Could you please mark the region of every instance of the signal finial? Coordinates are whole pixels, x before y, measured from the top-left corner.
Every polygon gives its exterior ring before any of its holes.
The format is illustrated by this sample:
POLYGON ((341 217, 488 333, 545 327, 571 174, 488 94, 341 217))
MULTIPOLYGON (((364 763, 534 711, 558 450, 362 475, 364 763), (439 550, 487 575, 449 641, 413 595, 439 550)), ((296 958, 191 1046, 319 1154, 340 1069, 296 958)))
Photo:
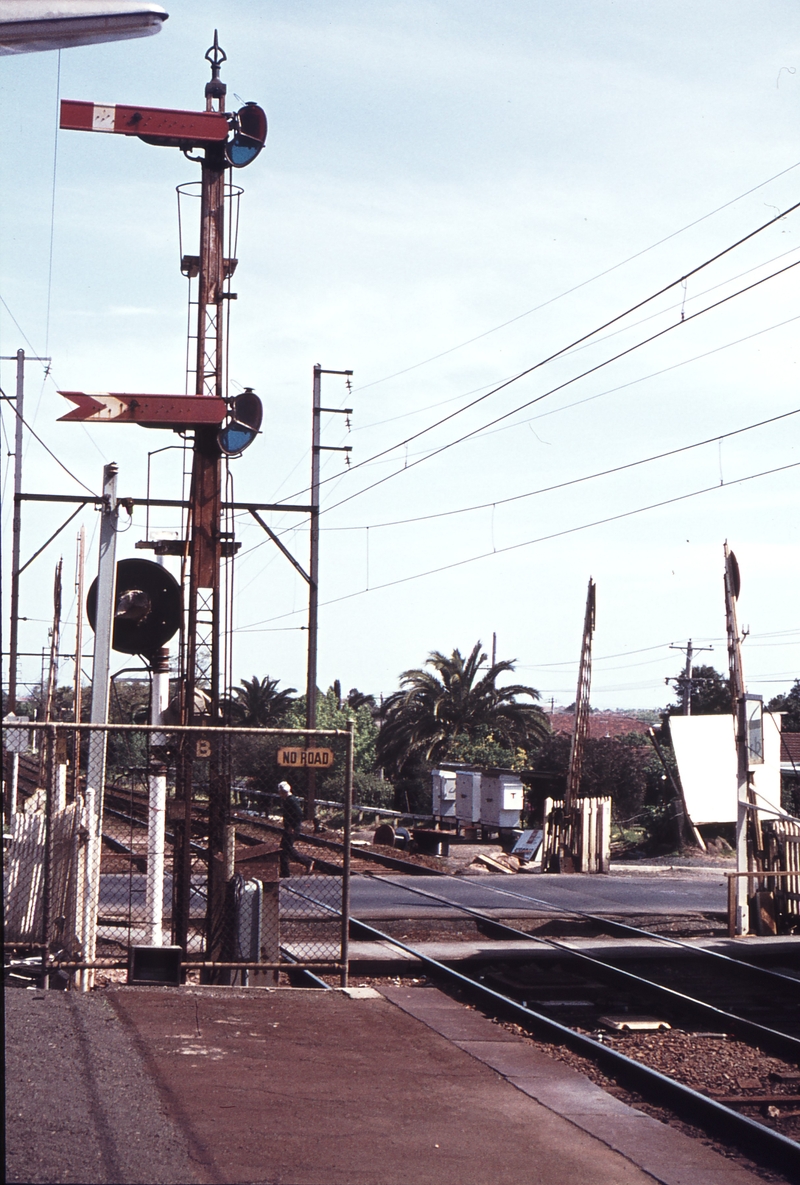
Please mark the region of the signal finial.
POLYGON ((206 52, 205 59, 210 62, 212 77, 205 87, 205 95, 207 103, 207 109, 211 110, 211 103, 214 98, 220 100, 220 108, 227 92, 227 85, 220 80, 220 73, 221 65, 227 60, 227 56, 218 43, 218 32, 215 28, 213 45, 206 52))

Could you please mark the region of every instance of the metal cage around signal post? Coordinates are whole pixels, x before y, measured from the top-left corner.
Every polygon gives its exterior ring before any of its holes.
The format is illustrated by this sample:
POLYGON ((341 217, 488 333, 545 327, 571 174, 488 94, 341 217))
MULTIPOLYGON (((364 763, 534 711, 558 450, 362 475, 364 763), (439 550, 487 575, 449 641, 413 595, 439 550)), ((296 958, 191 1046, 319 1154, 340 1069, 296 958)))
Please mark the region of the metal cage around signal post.
POLYGON ((347 983, 354 734, 352 721, 346 730, 54 723, 18 723, 14 731, 29 737, 28 752, 20 754, 15 809, 8 817, 4 904, 6 961, 14 973, 38 978, 43 985, 65 975, 86 991, 99 969, 128 967, 136 948, 179 947, 182 976, 198 973, 204 983, 276 982, 279 972, 305 968, 336 973, 347 983), (343 835, 339 852, 314 844, 315 836, 301 830, 290 836, 268 806, 280 781, 292 777, 298 763, 278 764, 288 749, 322 765, 321 751, 332 755, 324 760, 325 798, 340 805, 335 822, 343 835), (224 862, 215 879, 226 887, 222 909, 211 909, 208 898, 209 864, 221 857, 208 847, 209 808, 221 798, 226 802, 224 862), (181 767, 189 752, 192 776, 187 797, 181 767), (103 748, 105 758, 94 768, 89 756, 103 748))

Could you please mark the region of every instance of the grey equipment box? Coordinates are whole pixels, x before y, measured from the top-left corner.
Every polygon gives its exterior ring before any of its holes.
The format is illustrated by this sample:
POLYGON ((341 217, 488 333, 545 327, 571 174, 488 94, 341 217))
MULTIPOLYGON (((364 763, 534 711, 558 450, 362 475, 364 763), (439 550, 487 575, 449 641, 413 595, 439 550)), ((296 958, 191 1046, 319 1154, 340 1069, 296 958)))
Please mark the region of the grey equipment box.
MULTIPOLYGON (((279 893, 279 882, 267 882, 256 879, 246 879, 237 873, 233 884, 234 895, 235 961, 250 962, 280 962, 279 893)), ((274 984, 278 981, 278 970, 243 970, 237 974, 242 976, 242 986, 274 984)))

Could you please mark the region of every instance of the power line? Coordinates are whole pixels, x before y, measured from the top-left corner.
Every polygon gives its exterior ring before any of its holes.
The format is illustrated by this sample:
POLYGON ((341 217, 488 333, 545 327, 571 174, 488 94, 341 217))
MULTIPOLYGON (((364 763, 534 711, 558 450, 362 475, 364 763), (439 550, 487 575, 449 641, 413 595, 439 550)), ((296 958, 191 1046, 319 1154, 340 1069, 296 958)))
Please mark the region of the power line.
POLYGON ((796 168, 800 162, 792 165, 681 228, 621 261, 538 305, 533 308, 471 338, 392 374, 357 387, 357 393, 403 375, 457 351, 549 306, 615 271, 646 254, 755 192, 796 168))
POLYGON ((800 412, 800 407, 765 420, 688 445, 682 446, 648 457, 521 494, 476 505, 399 520, 358 526, 327 528, 331 532, 367 530, 408 524, 483 510, 503 505, 617 473, 714 443, 796 415, 800 412))
MULTIPOLYGON (((786 465, 717 484, 641 507, 526 541, 483 553, 418 573, 343 595, 321 603, 320 607, 337 603, 376 591, 402 584, 453 569, 488 558, 620 520, 680 502, 700 495, 799 467, 800 460, 786 465)), ((253 628, 294 614, 287 613, 240 628, 239 632, 261 632, 253 628)))
MULTIPOLYGON (((785 210, 698 265, 677 279, 663 286, 648 297, 639 301, 623 312, 614 316, 593 330, 581 336, 530 367, 504 381, 476 399, 405 439, 354 465, 350 469, 350 473, 410 443, 466 411, 486 399, 532 373, 613 325, 654 300, 679 284, 683 284, 687 280, 779 221, 785 218, 800 207, 800 201, 785 210)), ((578 376, 580 378, 638 348, 680 324, 685 324, 706 312, 790 269, 794 264, 750 285, 694 314, 633 347, 626 350, 578 376)), ((538 398, 542 399, 562 388, 558 387, 538 398)), ((374 486, 370 486, 350 497, 355 497, 374 486)), ((320 485, 334 479, 329 478, 322 481, 320 485)), ((391 475, 381 480, 390 480, 391 475)), ((298 496, 302 490, 291 496, 298 496)), ((460 439, 451 443, 461 443, 460 439)), ((529 406, 530 402, 521 406, 529 406)))
MULTIPOLYGON (((37 351, 16 319, 9 306, 0 293, 0 302, 5 308, 9 316, 29 347, 33 355, 37 355, 37 351)), ((49 365, 44 365, 44 372, 46 376, 50 374, 49 365)))
MULTIPOLYGON (((750 291, 774 278, 800 266, 800 259, 791 264, 727 296, 700 310, 681 321, 676 322, 628 348, 522 404, 478 428, 474 429, 428 453, 399 470, 385 476, 345 498, 326 507, 319 513, 324 514, 354 499, 431 458, 479 434, 525 409, 539 402, 628 355, 679 327, 688 324, 695 319, 750 291)), ((516 379, 501 385, 507 386, 516 379)))

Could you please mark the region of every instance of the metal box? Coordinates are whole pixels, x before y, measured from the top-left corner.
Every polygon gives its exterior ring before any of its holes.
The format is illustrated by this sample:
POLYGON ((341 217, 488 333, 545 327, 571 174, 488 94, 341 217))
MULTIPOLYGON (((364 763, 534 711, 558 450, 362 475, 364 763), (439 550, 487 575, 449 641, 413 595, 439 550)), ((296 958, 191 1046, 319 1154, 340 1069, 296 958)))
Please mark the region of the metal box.
POLYGON ((495 776, 483 774, 480 784, 481 789, 480 822, 484 825, 505 829, 518 827, 524 803, 524 790, 522 782, 513 774, 500 774, 495 776))
POLYGON ((476 823, 480 821, 481 815, 481 773, 474 771, 458 771, 456 775, 456 793, 455 816, 459 821, 469 823, 476 823))
MULTIPOLYGON (((235 944, 234 960, 245 962, 280 962, 279 882, 265 882, 258 879, 246 879, 237 873, 233 883, 234 906, 235 944)), ((240 973, 243 986, 278 983, 278 971, 249 969, 240 973)))
POLYGON ((149 946, 133 945, 129 951, 127 981, 128 985, 141 984, 151 984, 180 986, 182 982, 182 971, 181 967, 182 951, 181 946, 149 946))
POLYGON ((432 814, 437 817, 444 818, 456 818, 456 772, 433 770, 431 774, 432 782, 432 814))

